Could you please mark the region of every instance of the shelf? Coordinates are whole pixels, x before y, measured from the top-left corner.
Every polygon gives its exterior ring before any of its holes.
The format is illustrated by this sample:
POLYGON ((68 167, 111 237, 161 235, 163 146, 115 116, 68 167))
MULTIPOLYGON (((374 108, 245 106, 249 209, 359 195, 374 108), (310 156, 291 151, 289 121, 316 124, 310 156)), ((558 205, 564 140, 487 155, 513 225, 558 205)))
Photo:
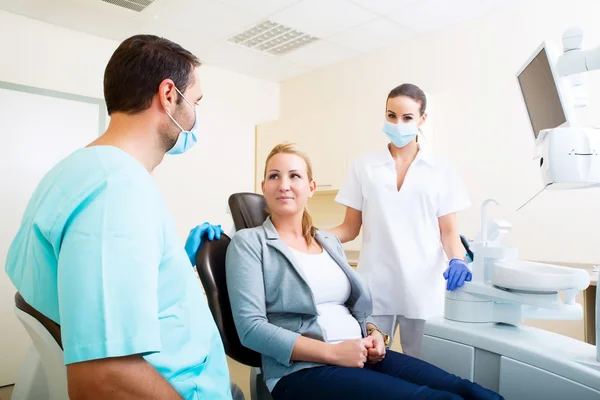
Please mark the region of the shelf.
POLYGON ((336 195, 339 191, 339 189, 330 188, 326 187, 318 187, 316 191, 315 190, 315 195, 336 195))

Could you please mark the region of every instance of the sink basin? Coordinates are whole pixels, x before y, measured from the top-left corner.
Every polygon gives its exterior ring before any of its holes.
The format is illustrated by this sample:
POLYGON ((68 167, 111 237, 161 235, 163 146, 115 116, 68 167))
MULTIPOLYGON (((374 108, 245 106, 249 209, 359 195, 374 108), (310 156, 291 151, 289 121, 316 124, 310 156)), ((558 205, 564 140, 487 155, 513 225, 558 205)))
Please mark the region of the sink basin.
POLYGON ((508 289, 521 291, 534 292, 541 292, 545 293, 568 290, 573 290, 580 291, 586 289, 590 283, 590 276, 585 270, 522 260, 501 260, 496 262, 491 270, 491 280, 493 285, 508 289))

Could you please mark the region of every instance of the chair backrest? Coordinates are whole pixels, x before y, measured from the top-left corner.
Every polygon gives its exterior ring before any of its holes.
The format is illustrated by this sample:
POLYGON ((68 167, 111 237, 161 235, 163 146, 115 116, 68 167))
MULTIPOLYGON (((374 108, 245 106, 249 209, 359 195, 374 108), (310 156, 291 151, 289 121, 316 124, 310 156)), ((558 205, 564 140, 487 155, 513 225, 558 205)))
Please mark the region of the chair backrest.
POLYGON ((220 240, 207 241, 202 247, 197 256, 197 270, 207 296, 208 304, 221 336, 226 353, 231 358, 243 364, 254 367, 261 367, 261 358, 260 354, 243 346, 240 342, 234 322, 227 289, 225 265, 226 251, 231 239, 227 235, 222 234, 220 240))
POLYGON ((39 312, 26 302, 18 291, 15 295, 15 313, 29 335, 36 350, 26 358, 22 367, 20 375, 17 380, 13 394, 13 398, 23 398, 27 399, 44 398, 51 400, 60 400, 68 398, 67 377, 61 338, 60 326, 39 312), (40 378, 37 372, 40 365, 45 376, 44 383, 33 381, 40 378))
POLYGON ((243 193, 235 193, 230 196, 228 202, 235 228, 238 231, 247 228, 253 228, 262 225, 268 215, 266 202, 263 196, 256 193, 245 192, 243 193))
POLYGON ((19 292, 16 292, 14 297, 15 305, 18 309, 28 314, 34 318, 43 325, 43 326, 50 334, 62 349, 62 341, 61 337, 60 326, 56 323, 47 317, 42 314, 26 302, 19 292))

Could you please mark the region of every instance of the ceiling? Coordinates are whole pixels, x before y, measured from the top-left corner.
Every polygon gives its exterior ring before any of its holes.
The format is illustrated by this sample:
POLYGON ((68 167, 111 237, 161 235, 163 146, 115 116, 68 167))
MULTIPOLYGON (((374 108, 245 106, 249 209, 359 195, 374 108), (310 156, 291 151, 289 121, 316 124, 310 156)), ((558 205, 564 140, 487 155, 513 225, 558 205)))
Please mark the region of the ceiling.
POLYGON ((468 21, 501 8, 514 5, 516 0, 155 0, 140 13, 99 0, 0 0, 0 9, 60 26, 120 41, 136 33, 149 33, 164 36, 191 50, 206 64, 264 79, 281 81, 416 37, 420 35, 468 21), (275 56, 229 43, 227 39, 266 19, 314 36, 319 39, 301 48, 275 56))

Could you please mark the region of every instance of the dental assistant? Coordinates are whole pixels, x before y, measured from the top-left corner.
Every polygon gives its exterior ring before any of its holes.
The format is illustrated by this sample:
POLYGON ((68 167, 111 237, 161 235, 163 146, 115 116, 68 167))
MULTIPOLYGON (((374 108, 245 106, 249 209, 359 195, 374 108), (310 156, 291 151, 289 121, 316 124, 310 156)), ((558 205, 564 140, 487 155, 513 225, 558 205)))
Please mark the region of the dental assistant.
POLYGON ((404 84, 392 89, 387 98, 383 133, 391 140, 386 148, 360 156, 354 163, 335 201, 347 207, 344 222, 330 231, 344 243, 355 239, 363 226, 363 238, 358 269, 370 287, 373 300, 373 318, 377 327, 392 336, 399 325, 403 353, 415 357, 419 357, 425 322, 428 318, 443 314, 445 290, 453 290, 471 279, 471 274, 463 258, 465 254, 457 228, 456 213, 470 206, 469 197, 458 175, 449 163, 427 152, 418 142, 419 129, 427 118, 426 110, 427 100, 423 91, 415 85, 404 84))

